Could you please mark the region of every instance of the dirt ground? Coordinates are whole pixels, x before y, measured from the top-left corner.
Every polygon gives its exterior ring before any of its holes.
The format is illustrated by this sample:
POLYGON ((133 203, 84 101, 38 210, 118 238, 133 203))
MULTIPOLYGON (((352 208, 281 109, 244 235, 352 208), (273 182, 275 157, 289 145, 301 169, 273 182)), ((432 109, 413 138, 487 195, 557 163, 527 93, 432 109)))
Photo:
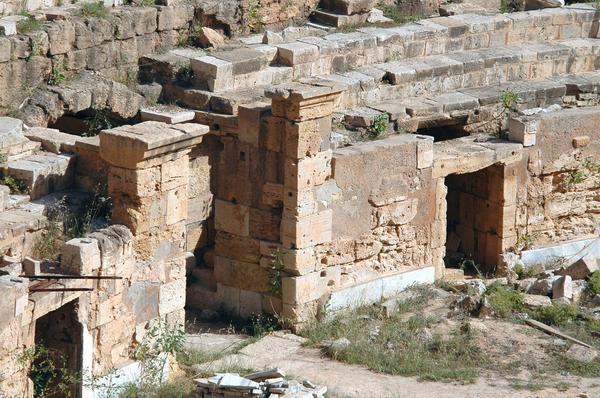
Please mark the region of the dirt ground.
MULTIPOLYGON (((582 378, 565 374, 554 374, 540 375, 540 370, 552 366, 553 357, 547 351, 566 345, 563 341, 525 325, 492 318, 470 320, 470 325, 476 344, 484 349, 490 360, 497 364, 498 372, 485 371, 474 384, 466 384, 420 381, 415 377, 396 376, 373 372, 361 366, 350 365, 334 360, 323 354, 321 349, 307 346, 306 339, 285 331, 274 332, 255 341, 246 336, 232 333, 231 329, 217 325, 196 325, 187 336, 186 349, 193 350, 231 352, 212 362, 196 365, 198 372, 208 372, 231 368, 261 369, 279 367, 290 376, 300 380, 307 379, 315 383, 328 386, 330 397, 416 398, 421 397, 463 397, 467 398, 486 397, 552 398, 557 397, 600 397, 600 379, 582 378), (239 350, 232 350, 237 345, 250 343, 239 350)), ((437 325, 442 328, 454 326, 451 318, 437 325)), ((440 311, 432 304, 433 311, 440 311)))

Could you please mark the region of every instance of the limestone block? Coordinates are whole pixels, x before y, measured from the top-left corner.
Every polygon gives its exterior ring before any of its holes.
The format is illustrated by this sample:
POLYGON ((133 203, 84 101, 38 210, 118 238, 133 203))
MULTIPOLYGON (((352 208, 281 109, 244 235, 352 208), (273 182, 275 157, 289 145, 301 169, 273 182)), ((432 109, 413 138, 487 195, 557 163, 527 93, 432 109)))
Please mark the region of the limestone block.
POLYGON ((75 144, 77 137, 70 134, 60 132, 59 130, 40 127, 32 127, 24 132, 24 135, 30 140, 42 143, 42 148, 47 151, 52 152, 57 154, 62 152, 75 153, 75 144))
POLYGON ((278 241, 280 237, 280 232, 281 212, 279 209, 269 210, 263 210, 252 208, 250 210, 250 236, 258 239, 270 241, 278 241))
POLYGON ((213 52, 212 55, 216 58, 231 64, 231 68, 233 76, 244 75, 264 69, 268 63, 268 55, 263 52, 247 48, 239 48, 234 50, 219 52, 213 52))
POLYGON ((187 217, 188 212, 187 209, 188 204, 187 197, 187 190, 184 188, 178 188, 166 192, 165 197, 165 203, 166 207, 162 210, 165 214, 165 222, 168 227, 184 221, 187 217))
POLYGON ((320 212, 299 218, 285 216, 282 218, 281 227, 282 242, 285 248, 294 249, 304 249, 319 244, 331 241, 332 233, 332 211, 329 209, 320 212))
POLYGON ((233 88, 233 63, 211 56, 203 56, 203 57, 191 59, 190 62, 191 67, 194 73, 194 78, 207 81, 213 81, 214 87, 210 90, 215 92, 218 85, 219 90, 227 88, 225 82, 231 82, 231 88, 233 88))
POLYGON ((278 49, 278 60, 284 65, 289 66, 293 66, 301 64, 305 64, 314 61, 319 58, 319 48, 316 46, 311 44, 299 42, 292 42, 294 43, 281 44, 276 46, 278 49))
POLYGON ((423 136, 416 136, 420 139, 417 143, 417 167, 420 169, 428 168, 433 166, 433 137, 423 136))
POLYGON ((240 236, 249 236, 250 232, 250 209, 248 206, 240 205, 217 199, 215 202, 215 229, 240 236))
POLYGON ((332 151, 328 150, 319 153, 315 156, 298 160, 287 158, 284 169, 284 184, 286 188, 295 189, 300 190, 323 184, 331 176, 331 167, 332 151))
POLYGON ((587 136, 578 136, 573 138, 572 140, 572 144, 574 148, 579 148, 588 146, 590 144, 591 140, 590 136, 585 135, 587 136))
POLYGON ((331 117, 324 117, 302 122, 295 122, 289 121, 285 123, 285 155, 294 159, 300 159, 309 156, 315 156, 318 152, 329 148, 329 137, 331 133, 331 117))
POLYGON ((259 138, 261 131, 261 123, 263 118, 267 115, 270 110, 269 104, 265 103, 256 103, 252 104, 245 104, 238 107, 238 127, 239 125, 238 137, 240 141, 248 143, 258 147, 259 143, 259 138))
POLYGON ((565 298, 569 300, 573 299, 573 285, 571 276, 567 275, 561 277, 554 281, 552 293, 552 299, 556 299, 565 298))
POLYGON ((249 317, 262 314, 263 298, 262 294, 252 291, 240 289, 240 302, 239 315, 244 318, 249 318, 249 317))
POLYGON ((288 215, 299 216, 305 216, 313 214, 319 209, 319 202, 318 204, 315 190, 311 188, 304 188, 299 190, 292 188, 287 188, 284 190, 283 201, 284 210, 288 215))
POLYGON ((176 150, 183 150, 200 142, 204 134, 208 133, 209 127, 197 124, 185 124, 167 125, 163 123, 150 121, 131 126, 122 126, 114 129, 102 131, 100 135, 100 154, 110 165, 131 169, 135 169, 139 163, 146 159, 152 158, 165 153, 176 152, 176 150))
POLYGON ((27 275, 39 275, 41 272, 41 265, 40 261, 32 259, 31 257, 25 257, 22 262, 23 270, 24 274, 27 275))
POLYGON ((598 259, 592 254, 587 254, 573 264, 566 268, 555 272, 558 275, 568 275, 574 280, 578 280, 585 279, 591 274, 596 271, 600 270, 600 265, 598 259))
POLYGON ((370 11, 375 7, 376 1, 372 0, 326 0, 321 3, 323 8, 326 10, 346 15, 361 14, 366 13, 370 11))
POLYGON ((61 268, 63 268, 70 273, 84 275, 90 275, 95 271, 100 269, 102 264, 101 263, 100 250, 96 240, 87 238, 74 238, 65 243, 62 249, 61 260, 61 268))
MULTIPOLYGON (((229 285, 242 289, 265 293, 270 291, 269 279, 271 278, 269 269, 261 266, 259 264, 232 260, 231 262, 230 275, 226 283, 229 285)), ((217 263, 215 263, 215 272, 216 268, 217 263)))
POLYGON ((0 117, 0 149, 9 147, 9 146, 20 143, 24 140, 23 129, 23 122, 19 119, 8 117, 0 117))
POLYGON ((417 198, 413 198, 393 203, 389 205, 383 206, 377 209, 377 226, 394 225, 403 225, 408 223, 417 215, 419 199, 417 198))
POLYGON ((276 208, 283 206, 283 194, 284 188, 282 184, 269 183, 265 183, 262 188, 261 203, 276 208))
POLYGON ((161 31, 186 28, 193 19, 194 12, 194 8, 192 5, 184 4, 180 4, 176 6, 157 6, 158 13, 157 26, 157 30, 161 31))
POLYGON ((332 289, 340 285, 341 269, 338 265, 333 267, 327 267, 326 269, 300 276, 282 278, 282 289, 283 295, 282 297, 283 303, 290 304, 307 303, 311 301, 318 300, 324 296, 332 289))
POLYGON ((11 58, 11 43, 9 39, 8 38, 0 37, 0 63, 6 62, 10 60, 11 58))
POLYGON ((44 27, 47 33, 50 47, 50 55, 64 54, 70 51, 75 43, 75 30, 73 24, 67 20, 62 21, 55 21, 54 23, 45 25, 44 27))
POLYGON ((215 255, 232 258, 240 261, 253 262, 259 263, 260 258, 260 240, 251 238, 238 236, 222 231, 217 231, 215 239, 215 255))
POLYGON ((160 286, 159 295, 159 315, 163 316, 167 314, 184 308, 186 295, 185 293, 186 289, 186 280, 184 278, 167 283, 160 286))

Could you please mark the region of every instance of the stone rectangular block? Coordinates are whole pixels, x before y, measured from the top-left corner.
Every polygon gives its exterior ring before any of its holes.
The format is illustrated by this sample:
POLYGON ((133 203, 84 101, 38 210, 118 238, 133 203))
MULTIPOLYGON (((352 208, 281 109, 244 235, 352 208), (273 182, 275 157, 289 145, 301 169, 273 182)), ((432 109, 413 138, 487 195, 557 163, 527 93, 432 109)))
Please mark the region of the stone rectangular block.
POLYGON ((284 187, 299 190, 310 188, 324 183, 331 176, 331 168, 332 150, 328 150, 319 153, 314 156, 298 160, 287 158, 284 169, 284 187))
POLYGON ((62 249, 61 260, 61 268, 64 268, 67 273, 70 273, 82 275, 90 275, 101 268, 101 261, 100 250, 97 242, 95 239, 85 238, 74 238, 65 243, 62 249))
POLYGON ((186 279, 184 278, 168 283, 164 284, 160 286, 159 295, 159 315, 163 316, 167 314, 184 308, 186 296, 186 279))
POLYGON ((248 206, 240 205, 217 199, 215 202, 215 227, 217 230, 226 232, 240 236, 249 236, 250 232, 250 209, 248 206))
POLYGON ((292 42, 294 43, 289 43, 277 45, 278 51, 278 59, 283 65, 292 66, 308 63, 318 59, 319 55, 319 49, 316 45, 300 42, 292 42))
POLYGON ((314 156, 320 151, 329 148, 329 137, 331 133, 331 117, 325 117, 302 122, 295 122, 289 121, 285 123, 285 155, 291 158, 298 159, 308 156, 314 156))
POLYGON ((302 249, 331 241, 332 235, 332 210, 329 209, 300 218, 283 216, 281 225, 282 233, 282 242, 284 247, 290 249, 302 249))

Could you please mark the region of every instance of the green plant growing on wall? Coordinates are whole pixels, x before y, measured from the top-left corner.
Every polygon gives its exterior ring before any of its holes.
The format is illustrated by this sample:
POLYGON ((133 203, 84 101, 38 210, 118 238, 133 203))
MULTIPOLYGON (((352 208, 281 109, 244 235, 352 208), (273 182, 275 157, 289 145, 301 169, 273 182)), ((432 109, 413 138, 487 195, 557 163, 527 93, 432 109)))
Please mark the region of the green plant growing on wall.
POLYGON ((108 16, 108 9, 103 2, 99 2, 95 3, 84 3, 79 12, 79 16, 90 17, 104 18, 108 16))
POLYGON ((252 33, 257 33, 261 32, 263 28, 262 15, 261 16, 262 6, 260 0, 251 0, 249 3, 246 17, 245 26, 246 30, 252 33))
POLYGON ((47 349, 43 344, 36 344, 35 346, 27 349, 18 355, 17 359, 20 365, 27 369, 29 377, 33 383, 34 392, 34 396, 38 398, 46 398, 59 396, 68 398, 72 397, 72 387, 80 382, 80 375, 69 370, 67 366, 68 358, 56 350, 47 349))
POLYGON ((501 96, 500 96, 503 109, 508 111, 509 110, 515 105, 519 98, 518 97, 514 92, 509 90, 506 90, 502 92, 501 96))
POLYGON ((51 74, 47 82, 48 85, 53 86, 57 86, 61 84, 65 81, 65 77, 63 73, 62 68, 57 65, 58 64, 53 64, 51 74))
POLYGON ((577 185, 585 181, 586 176, 584 172, 580 169, 576 169, 569 172, 566 176, 564 180, 564 185, 565 189, 569 190, 573 190, 577 185))
POLYGON ((20 34, 24 34, 35 31, 39 30, 41 27, 41 22, 36 19, 32 16, 27 14, 28 15, 25 15, 27 18, 18 22, 16 28, 18 33, 20 34))
POLYGON ((273 261, 272 259, 269 275, 269 290, 272 295, 279 297, 281 297, 282 293, 282 277, 284 266, 283 253, 278 249, 272 253, 273 261))
POLYGON ((417 21, 423 18, 424 14, 420 12, 410 13, 412 12, 406 12, 405 7, 398 4, 390 4, 383 1, 379 1, 377 7, 378 9, 382 10, 384 16, 393 20, 394 24, 403 24, 417 21))
POLYGON ((378 138, 385 134, 387 130, 388 126, 388 114, 382 113, 376 116, 373 120, 370 127, 368 129, 369 138, 374 139, 378 138))
POLYGON ((535 242, 539 237, 539 234, 535 233, 524 233, 518 235, 516 245, 519 252, 524 250, 528 250, 532 248, 535 242))
POLYGON ((8 163, 8 156, 6 153, 2 152, 0 152, 0 169, 2 169, 6 167, 8 163))
POLYGON ((600 162, 599 162, 594 159, 590 157, 587 157, 582 163, 582 167, 590 174, 594 175, 600 173, 600 162))

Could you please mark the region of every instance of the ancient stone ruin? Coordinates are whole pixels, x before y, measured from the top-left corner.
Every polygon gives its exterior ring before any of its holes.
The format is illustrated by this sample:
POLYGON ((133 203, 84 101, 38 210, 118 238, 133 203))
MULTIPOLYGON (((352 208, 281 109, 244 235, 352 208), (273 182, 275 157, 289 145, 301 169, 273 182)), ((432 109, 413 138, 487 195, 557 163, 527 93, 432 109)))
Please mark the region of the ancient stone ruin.
MULTIPOLYGON (((33 397, 34 389, 22 360, 24 352, 42 344, 67 354, 69 369, 100 378, 114 370, 136 378, 135 348, 155 324, 184 325, 185 310, 214 311, 225 308, 239 318, 272 313, 296 329, 327 313, 388 298, 414 284, 461 278, 465 263, 475 264, 478 272, 508 276, 518 267, 535 267, 552 262, 558 267, 585 263, 587 275, 598 267, 600 218, 600 65, 599 14, 593 3, 509 13, 440 4, 422 4, 423 12, 439 15, 399 25, 379 11, 373 1, 336 0, 317 2, 191 2, 166 1, 96 5, 26 2, 27 16, 18 15, 21 5, 9 0, 0 5, 0 131, 0 397, 33 397)), ((94 389, 79 383, 73 396, 96 397, 94 389)))

